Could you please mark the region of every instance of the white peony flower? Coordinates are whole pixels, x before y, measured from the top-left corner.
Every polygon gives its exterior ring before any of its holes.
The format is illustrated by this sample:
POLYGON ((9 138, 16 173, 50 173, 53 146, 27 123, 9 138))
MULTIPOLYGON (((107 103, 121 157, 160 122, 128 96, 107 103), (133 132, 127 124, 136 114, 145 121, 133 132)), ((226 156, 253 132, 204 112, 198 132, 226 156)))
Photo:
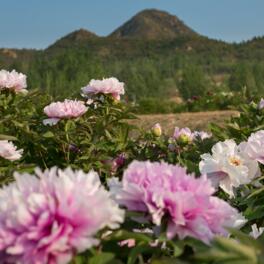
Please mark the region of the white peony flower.
POLYGON ((250 233, 250 237, 251 236, 256 239, 260 236, 261 236, 264 231, 264 227, 260 227, 258 228, 256 224, 254 224, 251 226, 252 230, 250 233))
POLYGON ((234 140, 226 140, 223 142, 219 142, 215 144, 212 148, 212 154, 205 154, 201 155, 202 160, 199 164, 200 172, 207 175, 207 176, 212 182, 214 186, 220 186, 222 190, 226 192, 230 197, 234 196, 233 188, 238 187, 242 184, 247 184, 251 182, 251 180, 260 175, 260 169, 259 171, 258 161, 252 160, 244 149, 243 145, 244 143, 238 146, 234 140))
POLYGON ((264 100, 262 97, 258 105, 259 110, 260 109, 263 109, 264 107, 264 100))
POLYGON ((212 134, 210 133, 208 133, 204 131, 194 131, 193 134, 195 139, 199 139, 203 140, 209 138, 213 137, 212 136, 212 134))
POLYGON ((247 153, 251 159, 255 160, 262 164, 264 164, 264 130, 260 130, 260 131, 251 134, 247 142, 243 142, 241 145, 241 146, 243 149, 243 151, 247 152, 247 153))

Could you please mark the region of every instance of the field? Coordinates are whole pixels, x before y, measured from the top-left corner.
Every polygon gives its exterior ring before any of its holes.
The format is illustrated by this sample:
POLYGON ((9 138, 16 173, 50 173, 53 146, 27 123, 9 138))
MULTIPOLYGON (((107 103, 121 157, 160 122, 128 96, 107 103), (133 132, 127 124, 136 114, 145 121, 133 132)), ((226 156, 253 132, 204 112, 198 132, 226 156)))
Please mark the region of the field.
POLYGON ((141 128, 145 130, 149 129, 156 123, 160 123, 163 129, 166 134, 171 134, 176 126, 181 127, 188 127, 193 130, 208 130, 208 125, 212 122, 216 123, 219 125, 223 124, 225 120, 228 120, 232 116, 237 116, 240 114, 236 111, 227 110, 225 111, 216 111, 200 112, 190 113, 168 114, 138 115, 139 120, 132 121, 132 123, 137 125, 141 128))
MULTIPOLYGON (((35 90, 27 90, 26 75, 13 71, 1 70, 0 76, 0 263, 95 264, 172 264, 176 263, 195 264, 234 264, 263 264, 264 254, 264 215, 263 210, 264 190, 264 100, 236 105, 242 112, 230 111, 186 112, 174 114, 137 115, 120 95, 124 95, 124 84, 115 78, 95 80, 81 90, 82 96, 79 100, 67 98, 63 101, 56 101, 50 96, 35 90)), ((200 105, 209 110, 202 101, 200 105)))

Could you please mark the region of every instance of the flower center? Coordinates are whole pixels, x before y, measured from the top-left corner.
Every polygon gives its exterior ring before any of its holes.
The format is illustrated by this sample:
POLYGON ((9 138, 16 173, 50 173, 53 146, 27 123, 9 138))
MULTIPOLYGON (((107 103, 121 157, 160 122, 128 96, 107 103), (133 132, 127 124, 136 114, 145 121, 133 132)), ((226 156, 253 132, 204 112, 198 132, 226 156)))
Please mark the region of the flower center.
POLYGON ((241 159, 239 159, 239 158, 235 156, 231 156, 229 159, 229 163, 232 165, 236 166, 240 166, 242 163, 241 159))
POLYGON ((179 141, 184 142, 182 143, 187 143, 191 142, 191 140, 190 136, 189 136, 185 134, 181 134, 179 137, 179 141))

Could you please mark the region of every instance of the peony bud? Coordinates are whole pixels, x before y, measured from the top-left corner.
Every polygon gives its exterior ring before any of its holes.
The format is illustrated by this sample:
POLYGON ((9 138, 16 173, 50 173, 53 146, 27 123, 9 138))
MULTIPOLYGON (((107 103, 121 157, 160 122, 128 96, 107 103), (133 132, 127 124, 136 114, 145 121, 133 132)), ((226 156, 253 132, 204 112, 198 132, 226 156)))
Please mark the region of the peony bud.
POLYGON ((152 128, 151 130, 154 136, 159 137, 162 135, 162 129, 159 123, 156 123, 152 128))

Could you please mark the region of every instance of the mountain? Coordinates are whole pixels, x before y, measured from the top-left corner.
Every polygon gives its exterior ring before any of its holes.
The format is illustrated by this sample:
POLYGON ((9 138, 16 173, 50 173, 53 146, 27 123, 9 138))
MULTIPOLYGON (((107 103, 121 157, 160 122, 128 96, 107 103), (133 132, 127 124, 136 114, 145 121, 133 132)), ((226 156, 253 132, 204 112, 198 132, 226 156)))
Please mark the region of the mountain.
POLYGON ((58 40, 52 45, 50 47, 54 45, 56 45, 56 47, 69 47, 73 45, 85 43, 95 39, 99 38, 96 34, 85 29, 80 29, 70 33, 58 40))
POLYGON ((149 9, 141 12, 137 14, 112 33, 111 32, 110 37, 119 38, 126 38, 161 39, 171 39, 179 37, 186 36, 192 37, 197 35, 197 33, 187 26, 178 18, 166 12, 153 9, 149 9))

